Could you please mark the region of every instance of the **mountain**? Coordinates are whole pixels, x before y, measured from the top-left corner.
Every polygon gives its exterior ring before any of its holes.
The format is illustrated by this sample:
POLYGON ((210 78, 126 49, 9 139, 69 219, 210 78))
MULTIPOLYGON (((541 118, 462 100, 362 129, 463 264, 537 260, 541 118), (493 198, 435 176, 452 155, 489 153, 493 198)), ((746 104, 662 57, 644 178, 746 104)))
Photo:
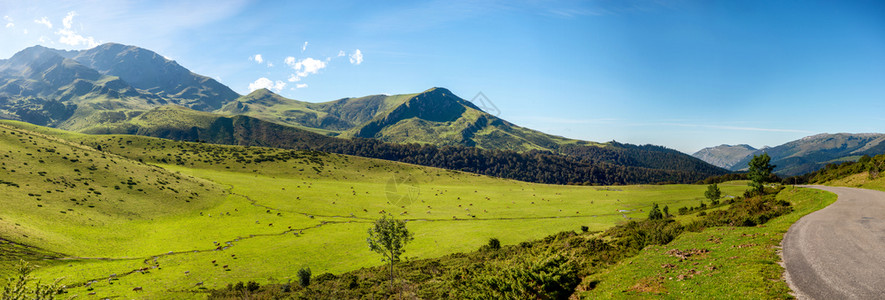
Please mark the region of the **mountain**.
POLYGON ((845 133, 829 134, 825 133, 806 137, 774 147, 768 147, 751 151, 752 147, 745 145, 728 146, 724 145, 703 149, 692 155, 710 163, 724 166, 733 171, 746 171, 749 162, 754 155, 760 155, 767 152, 771 158, 771 163, 777 167, 773 170, 777 175, 794 176, 809 173, 820 169, 828 164, 849 161, 855 161, 864 155, 874 156, 885 153, 885 134, 877 133, 861 133, 857 134, 845 133))
POLYGON ((757 149, 746 144, 732 145, 723 144, 715 147, 710 147, 702 149, 691 155, 713 165, 724 168, 729 169, 733 167, 739 162, 748 156, 752 155, 757 149))
POLYGON ((546 134, 518 126, 489 114, 444 88, 432 88, 421 93, 398 95, 375 95, 358 98, 348 98, 322 103, 310 103, 285 98, 265 89, 259 89, 228 104, 216 112, 233 115, 242 114, 281 124, 313 129, 318 132, 345 137, 373 138, 388 142, 462 146, 518 151, 543 150, 556 152, 562 145, 572 144, 587 145, 599 145, 595 143, 574 140, 546 134))
POLYGON ((396 95, 374 95, 316 103, 288 99, 263 88, 242 97, 216 80, 192 72, 157 53, 138 47, 109 43, 88 50, 66 51, 37 46, 24 49, 7 60, 0 60, 0 118, 18 120, 73 131, 99 134, 122 133, 230 144, 259 145, 316 150, 381 158, 467 171, 522 180, 552 183, 616 183, 691 182, 727 172, 693 157, 660 146, 588 142, 561 137, 518 126, 490 114, 444 88, 432 88, 419 93, 396 95), (284 141, 282 136, 307 140, 284 141), (442 162, 446 158, 463 160, 442 162))
POLYGON ((107 43, 91 49, 80 51, 59 51, 59 53, 103 74, 118 77, 136 88, 169 100, 172 103, 200 110, 207 110, 218 109, 224 104, 240 96, 228 87, 211 78, 194 73, 176 63, 152 51, 134 46, 130 46, 113 43, 107 43))

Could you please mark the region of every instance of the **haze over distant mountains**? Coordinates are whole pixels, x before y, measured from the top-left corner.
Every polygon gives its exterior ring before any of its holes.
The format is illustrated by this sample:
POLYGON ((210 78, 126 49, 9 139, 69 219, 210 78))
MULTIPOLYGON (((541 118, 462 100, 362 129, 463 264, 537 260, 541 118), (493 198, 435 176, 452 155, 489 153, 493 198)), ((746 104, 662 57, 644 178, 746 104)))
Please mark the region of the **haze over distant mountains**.
POLYGON ((835 134, 818 134, 793 141, 774 147, 759 149, 746 145, 722 145, 714 147, 705 148, 693 154, 694 156, 715 165, 735 171, 747 170, 747 166, 753 155, 768 153, 772 159, 772 164, 776 165, 775 173, 788 176, 799 175, 819 169, 829 163, 835 163, 856 160, 864 155, 872 156, 885 153, 885 134, 877 133, 862 133, 858 134, 842 133, 835 134))

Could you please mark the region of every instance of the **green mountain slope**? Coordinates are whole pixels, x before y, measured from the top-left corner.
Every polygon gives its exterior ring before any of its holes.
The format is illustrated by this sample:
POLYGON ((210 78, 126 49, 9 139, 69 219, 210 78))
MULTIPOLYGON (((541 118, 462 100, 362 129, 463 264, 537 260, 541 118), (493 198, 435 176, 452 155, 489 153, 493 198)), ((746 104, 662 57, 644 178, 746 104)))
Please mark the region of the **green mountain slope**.
POLYGON ((217 112, 230 115, 242 114, 281 124, 314 129, 318 132, 345 137, 373 138, 388 142, 467 146, 489 149, 520 151, 538 150, 557 151, 560 146, 569 144, 600 145, 595 143, 573 140, 546 134, 518 126, 484 112, 470 102, 460 98, 445 88, 433 88, 421 93, 388 96, 376 95, 358 98, 348 98, 322 103, 310 103, 284 98, 265 89, 258 90, 229 103, 217 112))
POLYGON ((109 123, 83 130, 88 133, 113 134, 132 134, 188 141, 203 141, 212 143, 312 150, 391 160, 532 182, 563 184, 615 184, 671 182, 690 183, 712 176, 724 174, 726 171, 682 154, 686 161, 675 160, 661 164, 661 160, 672 160, 670 150, 644 150, 644 146, 623 145, 606 147, 585 146, 577 149, 589 149, 593 151, 568 155, 534 151, 524 153, 462 146, 445 146, 386 143, 376 139, 355 138, 349 139, 328 136, 306 130, 240 115, 230 117, 192 110, 183 107, 165 106, 117 122, 109 123))
POLYGON ((228 87, 211 78, 194 73, 172 61, 152 51, 134 46, 130 46, 113 43, 107 43, 87 50, 71 52, 61 52, 72 59, 105 75, 117 76, 136 88, 166 99, 172 103, 201 110, 210 110, 219 108, 226 103, 240 96, 228 87))

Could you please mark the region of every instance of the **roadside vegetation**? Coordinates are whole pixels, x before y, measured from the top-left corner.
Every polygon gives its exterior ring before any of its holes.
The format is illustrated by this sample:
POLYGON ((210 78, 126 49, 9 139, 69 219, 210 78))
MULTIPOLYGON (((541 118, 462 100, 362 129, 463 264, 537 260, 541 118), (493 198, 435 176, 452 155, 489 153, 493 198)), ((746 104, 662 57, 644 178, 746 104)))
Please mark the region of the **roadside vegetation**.
MULTIPOLYGON (((392 288, 386 284, 389 270, 383 266, 362 269, 337 275, 321 274, 308 288, 289 285, 265 285, 246 295, 260 299, 305 299, 328 298, 366 299, 392 297, 437 299, 442 298, 477 299, 565 299, 574 295, 580 298, 729 298, 789 298, 789 289, 781 278, 782 268, 778 265, 777 246, 790 225, 803 215, 824 207, 836 199, 833 194, 807 189, 767 189, 766 194, 725 200, 721 206, 710 206, 691 216, 673 216, 633 221, 599 232, 578 230, 561 232, 541 239, 512 245, 501 245, 493 239, 475 251, 448 255, 441 257, 396 263, 396 279, 392 288)), ((242 291, 233 288, 212 291, 210 299, 236 299, 243 296, 242 291)))
POLYGON ((858 187, 885 191, 885 153, 871 157, 866 155, 861 157, 856 161, 843 162, 838 164, 832 163, 817 171, 802 175, 783 179, 783 184, 824 184, 837 186, 858 187))

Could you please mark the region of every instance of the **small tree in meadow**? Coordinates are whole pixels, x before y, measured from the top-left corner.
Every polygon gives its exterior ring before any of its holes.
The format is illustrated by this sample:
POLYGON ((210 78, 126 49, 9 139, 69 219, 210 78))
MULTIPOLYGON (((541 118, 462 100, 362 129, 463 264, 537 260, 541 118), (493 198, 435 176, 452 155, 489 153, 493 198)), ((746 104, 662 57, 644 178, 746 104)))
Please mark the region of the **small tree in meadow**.
POLYGON ((404 250, 405 244, 413 240, 413 234, 408 231, 405 225, 405 221, 395 219, 391 217, 384 216, 375 221, 373 226, 368 231, 369 236, 367 241, 371 250, 382 255, 382 261, 388 261, 390 268, 390 276, 391 290, 394 276, 393 269, 393 264, 398 261, 404 250))
POLYGON ((20 260, 18 264, 14 267, 13 272, 14 276, 7 278, 6 282, 6 286, 3 287, 0 299, 44 299, 49 300, 56 299, 56 296, 65 292, 65 286, 60 284, 61 279, 57 279, 53 283, 47 284, 43 284, 39 281, 31 284, 34 280, 31 274, 35 268, 26 261, 20 260))
POLYGON ((764 193, 764 184, 770 180, 771 174, 775 166, 770 164, 771 157, 766 152, 761 155, 754 155, 749 164, 748 178, 752 181, 748 184, 752 187, 753 192, 760 194, 764 193))
POLYGON ((705 197, 710 200, 713 205, 717 204, 719 199, 721 198, 721 191, 718 187, 716 183, 709 185, 707 190, 705 193, 705 197))
POLYGON ((658 204, 654 202, 652 210, 649 213, 648 219, 653 220, 658 220, 663 219, 663 215, 659 208, 658 204))

